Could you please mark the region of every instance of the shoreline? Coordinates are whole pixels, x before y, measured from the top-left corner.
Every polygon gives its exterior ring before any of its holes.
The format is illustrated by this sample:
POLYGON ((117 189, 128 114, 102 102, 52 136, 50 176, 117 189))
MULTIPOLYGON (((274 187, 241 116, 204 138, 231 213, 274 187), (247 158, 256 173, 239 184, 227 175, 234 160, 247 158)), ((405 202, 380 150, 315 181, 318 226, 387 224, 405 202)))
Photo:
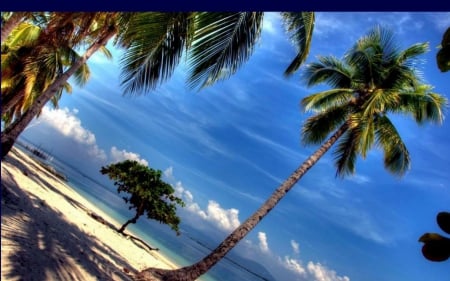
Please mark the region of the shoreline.
MULTIPOLYGON (((15 147, 2 161, 2 198, 1 279, 14 280, 132 280, 131 276, 139 271, 149 267, 169 269, 178 268, 178 265, 159 252, 149 249, 144 245, 118 233, 115 229, 120 223, 92 204, 74 190, 60 177, 54 174, 41 163, 15 147)), ((140 239, 134 232, 126 230, 126 232, 140 239)))

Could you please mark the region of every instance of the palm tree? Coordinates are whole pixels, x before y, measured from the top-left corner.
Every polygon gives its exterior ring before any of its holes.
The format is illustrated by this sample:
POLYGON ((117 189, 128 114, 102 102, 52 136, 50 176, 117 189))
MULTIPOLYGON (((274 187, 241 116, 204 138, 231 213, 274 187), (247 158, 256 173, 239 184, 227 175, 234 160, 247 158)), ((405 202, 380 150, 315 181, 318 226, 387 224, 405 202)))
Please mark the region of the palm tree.
POLYGON ((2 20, 1 33, 1 44, 5 43, 4 42, 15 28, 22 22, 25 17, 31 16, 32 13, 28 12, 2 12, 2 17, 1 15, 2 20))
POLYGON ((337 175, 344 176, 354 173, 357 156, 366 157, 368 151, 375 145, 383 150, 385 168, 393 174, 402 175, 406 172, 410 164, 409 152, 393 124, 388 118, 388 114, 399 113, 412 116, 418 124, 429 121, 439 123, 443 121, 443 109, 447 101, 443 96, 431 92, 431 87, 422 84, 413 63, 417 56, 427 51, 427 43, 415 44, 402 51, 395 47, 392 34, 384 28, 376 27, 358 41, 348 52, 342 62, 334 57, 320 57, 318 62, 307 65, 304 78, 308 86, 327 82, 333 89, 314 94, 303 99, 301 105, 307 111, 316 111, 315 115, 306 120, 302 132, 302 141, 307 144, 324 143, 284 181, 261 207, 234 231, 214 250, 202 260, 190 266, 175 270, 166 270, 150 268, 142 271, 137 275, 137 280, 150 280, 154 276, 166 281, 187 281, 194 280, 206 272, 219 261, 265 217, 308 170, 338 141, 335 152, 337 175))
MULTIPOLYGON (((110 38, 116 35, 115 43, 125 48, 126 52, 122 60, 122 83, 125 93, 142 93, 154 89, 161 83, 171 77, 183 54, 183 50, 187 51, 190 64, 190 76, 188 80, 191 87, 206 87, 235 73, 240 66, 249 58, 260 35, 263 14, 256 12, 224 13, 158 13, 103 13, 104 18, 108 19, 110 23, 102 25, 107 31, 102 33, 97 42, 65 72, 56 79, 36 100, 32 107, 28 110, 1 134, 2 158, 9 152, 16 139, 34 117, 65 83, 71 75, 77 71, 89 58, 93 53, 104 46, 110 38)), ((293 73, 305 59, 309 49, 314 22, 314 13, 308 12, 301 13, 282 13, 286 26, 286 30, 298 48, 298 54, 284 74, 288 75, 293 73)), ((78 28, 73 30, 79 30, 84 31, 89 29, 78 28)), ((79 35, 77 43, 84 38, 79 35)), ((52 37, 47 37, 52 42, 52 37)), ((98 27, 98 31, 104 30, 98 27)), ((55 45, 57 40, 53 38, 55 45)))
MULTIPOLYGON (((63 45, 48 44, 39 37, 44 30, 39 26, 30 22, 22 22, 11 34, 11 35, 2 47, 2 81, 1 90, 2 102, 1 106, 2 118, 5 122, 5 128, 16 118, 17 118, 32 105, 37 95, 41 93, 75 60, 79 57, 75 50, 69 46, 63 45)), ((86 83, 89 77, 89 69, 87 63, 75 73, 75 81, 80 86, 86 83)), ((71 93, 71 88, 70 84, 66 82, 52 100, 55 106, 62 93, 63 89, 67 92, 71 93)))
MULTIPOLYGON (((18 69, 10 68, 4 74, 7 79, 3 80, 3 56, 7 54, 2 54, 2 87, 11 88, 2 95, 12 97, 12 105, 18 105, 22 109, 28 109, 24 112, 19 112, 14 122, 3 131, 1 136, 2 146, 2 157, 8 153, 17 138, 33 118, 38 115, 45 104, 51 100, 56 101, 61 94, 63 89, 70 90, 67 80, 71 76, 75 74, 75 80, 81 84, 87 80, 89 72, 86 63, 87 58, 98 50, 103 50, 106 43, 115 33, 115 29, 110 30, 108 22, 112 20, 112 16, 107 13, 50 13, 43 29, 39 31, 37 39, 33 42, 29 40, 19 40, 19 50, 26 52, 23 59, 19 59, 19 66, 22 62, 23 72, 18 69), (86 44, 93 42, 84 55, 80 57, 73 49, 86 44), (19 105, 21 100, 29 104, 19 105), (49 70, 41 72, 42 68, 49 70), (3 85, 4 81, 10 85, 3 85), (8 75, 8 71, 13 72, 8 75), (31 42, 30 46, 26 45, 31 42)), ((6 44, 2 46, 2 51, 9 48, 6 44)))

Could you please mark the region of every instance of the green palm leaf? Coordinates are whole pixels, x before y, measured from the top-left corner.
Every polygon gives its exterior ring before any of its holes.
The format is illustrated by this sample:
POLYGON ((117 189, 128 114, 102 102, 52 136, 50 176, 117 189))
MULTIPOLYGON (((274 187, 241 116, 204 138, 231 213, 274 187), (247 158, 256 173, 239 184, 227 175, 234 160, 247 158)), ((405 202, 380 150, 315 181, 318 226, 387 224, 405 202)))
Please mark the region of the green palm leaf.
POLYGON ((360 133, 357 127, 349 128, 339 140, 333 153, 335 159, 336 171, 336 176, 343 177, 347 175, 353 174, 355 170, 355 165, 357 157, 359 138, 360 140, 360 133))
POLYGON ((178 64, 185 46, 187 35, 189 13, 140 13, 132 18, 129 29, 132 34, 124 35, 125 39, 129 37, 131 41, 121 61, 122 65, 121 83, 124 88, 125 92, 131 94, 139 92, 143 92, 155 89, 157 85, 169 78, 178 64))
POLYGON ((349 106, 343 105, 339 107, 331 107, 320 113, 308 118, 302 128, 301 140, 305 144, 317 144, 322 143, 329 134, 344 122, 348 114, 349 110, 349 106))
POLYGON ((339 88, 320 92, 315 94, 310 95, 302 99, 301 103, 301 107, 302 107, 304 111, 310 111, 312 110, 317 111, 321 111, 325 110, 330 107, 340 106, 348 102, 352 98, 354 91, 353 89, 343 89, 339 88))
POLYGON ((420 124, 427 122, 431 122, 439 124, 443 122, 444 116, 444 110, 448 105, 448 100, 444 96, 431 92, 432 87, 428 85, 422 85, 416 89, 407 89, 399 93, 399 105, 390 109, 391 112, 412 115, 416 122, 420 124))
POLYGON ((194 23, 196 30, 189 54, 190 77, 188 79, 188 84, 193 88, 198 86, 201 88, 211 85, 219 80, 225 79, 236 72, 239 67, 249 58, 253 51, 254 46, 260 36, 261 32, 263 13, 259 12, 219 13, 200 13, 194 19, 194 23))
POLYGON ((8 38, 5 42, 5 45, 9 48, 15 49, 24 45, 28 45, 33 44, 35 43, 39 36, 41 31, 40 27, 37 26, 27 22, 22 22, 18 27, 14 29, 8 38))
POLYGON ((287 68, 284 73, 285 76, 289 76, 293 74, 301 65, 305 60, 309 53, 312 38, 313 28, 314 30, 315 14, 312 12, 302 12, 298 13, 290 12, 283 12, 282 14, 286 31, 290 36, 293 43, 297 48, 297 54, 293 60, 287 68))
POLYGON ((375 127, 376 141, 379 146, 383 149, 384 153, 384 165, 387 170, 392 173, 398 175, 402 175, 409 169, 410 165, 410 158, 409 153, 407 149, 398 132, 387 116, 381 116, 375 120, 375 127))
POLYGON ((315 62, 308 65, 303 74, 302 78, 306 83, 308 87, 316 85, 322 83, 328 84, 334 88, 351 88, 352 84, 352 69, 343 63, 337 58, 333 56, 328 56, 324 57, 318 57, 319 62, 315 62))

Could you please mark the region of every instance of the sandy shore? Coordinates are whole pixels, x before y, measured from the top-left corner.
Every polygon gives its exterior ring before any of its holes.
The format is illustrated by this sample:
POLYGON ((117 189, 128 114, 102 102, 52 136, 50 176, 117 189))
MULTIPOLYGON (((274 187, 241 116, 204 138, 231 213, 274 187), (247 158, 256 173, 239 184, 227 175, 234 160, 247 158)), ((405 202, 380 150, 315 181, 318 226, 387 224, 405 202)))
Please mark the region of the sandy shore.
POLYGON ((1 184, 2 188, 1 209, 1 280, 78 280, 82 281, 95 280, 131 280, 131 276, 138 271, 148 267, 167 268, 177 268, 176 265, 156 251, 151 251, 141 244, 118 233, 109 227, 108 223, 120 226, 120 224, 98 209, 65 184, 66 183, 45 169, 36 161, 17 149, 13 149, 1 164, 1 184), (107 223, 103 224, 93 218, 92 213, 101 216, 107 223))

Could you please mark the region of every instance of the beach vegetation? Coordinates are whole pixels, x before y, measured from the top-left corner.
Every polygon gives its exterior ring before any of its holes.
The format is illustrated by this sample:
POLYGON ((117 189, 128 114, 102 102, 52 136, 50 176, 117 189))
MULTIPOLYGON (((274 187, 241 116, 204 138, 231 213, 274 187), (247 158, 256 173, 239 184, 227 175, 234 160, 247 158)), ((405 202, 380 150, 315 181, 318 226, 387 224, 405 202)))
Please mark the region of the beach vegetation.
POLYGON ((119 233, 123 233, 126 227, 131 223, 135 224, 142 215, 146 214, 147 218, 166 224, 179 234, 179 229, 180 219, 176 213, 177 206, 184 206, 182 199, 174 195, 175 190, 172 186, 161 179, 163 173, 159 170, 155 170, 136 161, 130 160, 127 160, 102 167, 100 171, 103 175, 107 175, 113 181, 119 193, 126 194, 122 197, 129 206, 129 210, 135 209, 135 216, 124 223, 118 230, 119 233))
POLYGON ((141 271, 137 276, 137 280, 151 280, 152 276, 157 276, 160 280, 185 281, 195 280, 216 264, 266 216, 295 185, 334 145, 334 157, 337 177, 354 175, 357 159, 367 157, 370 150, 376 148, 382 150, 384 166, 387 171, 399 177, 405 174, 410 166, 410 153, 390 117, 392 115, 400 115, 411 117, 418 124, 443 122, 447 101, 445 97, 433 91, 432 87, 424 83, 418 70, 418 57, 428 51, 428 43, 416 43, 402 50, 396 44, 392 31, 377 25, 356 42, 341 59, 333 56, 318 57, 317 61, 307 65, 303 73, 303 80, 308 87, 326 83, 331 89, 312 94, 302 99, 301 104, 303 111, 313 114, 304 122, 301 132, 302 142, 307 145, 321 144, 318 149, 299 166, 272 194, 263 205, 228 236, 207 256, 195 264, 174 270, 166 270, 151 268, 141 271))

